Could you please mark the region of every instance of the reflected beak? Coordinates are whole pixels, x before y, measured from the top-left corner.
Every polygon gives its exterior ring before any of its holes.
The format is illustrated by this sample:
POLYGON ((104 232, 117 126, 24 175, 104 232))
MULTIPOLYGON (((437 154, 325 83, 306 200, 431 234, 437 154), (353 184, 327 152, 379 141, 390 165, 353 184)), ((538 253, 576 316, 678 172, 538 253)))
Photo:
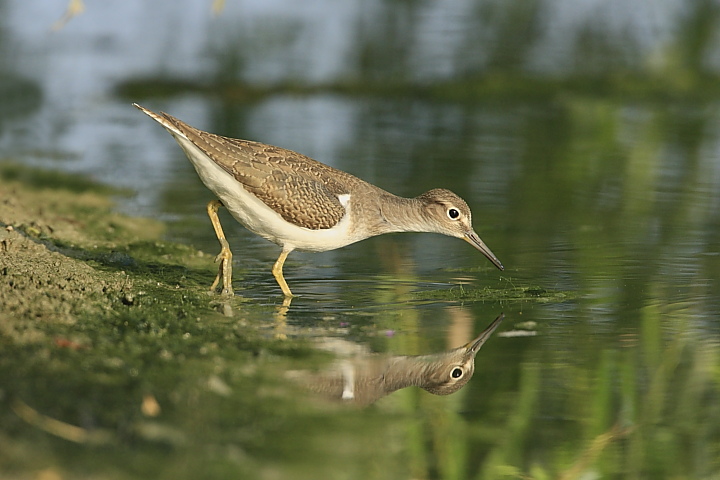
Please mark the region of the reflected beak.
POLYGON ((468 349, 468 352, 472 352, 473 356, 477 353, 482 346, 500 324, 504 318, 504 314, 501 313, 478 337, 470 342, 464 347, 468 349))
POLYGON ((499 270, 504 270, 504 267, 498 259, 473 230, 465 234, 464 239, 485 255, 499 270))

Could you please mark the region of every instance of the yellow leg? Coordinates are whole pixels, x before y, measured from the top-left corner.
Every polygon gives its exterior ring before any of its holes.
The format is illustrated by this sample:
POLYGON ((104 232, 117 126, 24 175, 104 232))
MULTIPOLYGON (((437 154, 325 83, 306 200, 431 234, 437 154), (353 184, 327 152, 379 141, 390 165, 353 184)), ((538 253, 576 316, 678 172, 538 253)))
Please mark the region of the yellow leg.
POLYGON ((207 211, 219 242, 221 246, 221 252, 215 257, 215 262, 220 264, 217 275, 210 289, 214 293, 222 277, 222 294, 231 295, 233 294, 231 283, 232 277, 232 253, 221 226, 219 218, 217 213, 219 208, 224 205, 218 200, 212 200, 207 205, 207 211))
POLYGON ((287 250, 283 249, 283 250, 272 268, 272 272, 276 280, 283 292, 286 298, 294 297, 288 286, 284 278, 283 273, 283 266, 286 259, 288 255, 292 250, 287 250))

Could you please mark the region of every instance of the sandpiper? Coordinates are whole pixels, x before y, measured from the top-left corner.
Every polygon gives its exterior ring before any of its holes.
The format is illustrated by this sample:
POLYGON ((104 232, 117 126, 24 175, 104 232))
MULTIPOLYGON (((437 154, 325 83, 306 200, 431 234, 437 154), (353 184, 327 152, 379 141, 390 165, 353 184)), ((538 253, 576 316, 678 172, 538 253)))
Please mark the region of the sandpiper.
POLYGON ((199 130, 165 113, 155 113, 139 105, 133 105, 162 125, 175 139, 188 157, 203 182, 219 199, 208 202, 207 211, 222 249, 214 261, 219 262, 218 273, 211 287, 214 292, 222 281, 221 293, 231 294, 232 254, 216 212, 223 205, 237 221, 256 234, 280 246, 282 250, 272 269, 274 276, 287 299, 293 296, 283 276, 283 265, 289 253, 295 250, 318 252, 336 249, 373 236, 394 232, 433 232, 464 239, 480 251, 501 271, 505 268, 472 228, 471 211, 463 199, 446 189, 432 189, 414 198, 399 197, 343 171, 333 168, 293 151, 252 141, 228 138, 199 130))

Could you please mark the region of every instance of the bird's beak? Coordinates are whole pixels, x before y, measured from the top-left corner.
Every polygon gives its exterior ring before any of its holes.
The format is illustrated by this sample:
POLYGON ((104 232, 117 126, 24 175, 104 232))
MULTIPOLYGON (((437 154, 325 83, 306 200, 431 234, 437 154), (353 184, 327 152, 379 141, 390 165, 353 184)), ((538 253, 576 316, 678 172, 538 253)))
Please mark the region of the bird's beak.
POLYGON ((504 318, 504 314, 501 313, 479 336, 470 342, 464 347, 468 349, 468 352, 472 352, 474 356, 486 341, 500 324, 504 318))
POLYGON ((465 233, 464 239, 473 246, 481 252, 500 270, 504 270, 504 266, 474 231, 469 231, 471 232, 465 233))

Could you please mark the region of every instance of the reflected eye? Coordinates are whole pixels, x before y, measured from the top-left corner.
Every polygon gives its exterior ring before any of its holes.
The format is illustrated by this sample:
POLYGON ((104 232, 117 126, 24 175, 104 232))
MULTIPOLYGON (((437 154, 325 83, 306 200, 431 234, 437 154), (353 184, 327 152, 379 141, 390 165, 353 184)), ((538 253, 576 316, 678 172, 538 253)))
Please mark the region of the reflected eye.
POLYGON ((451 377, 456 379, 462 377, 463 373, 464 373, 462 368, 456 367, 451 372, 451 377))
POLYGON ((457 209, 453 208, 449 208, 447 212, 448 217, 453 220, 457 219, 460 215, 460 213, 457 209))

